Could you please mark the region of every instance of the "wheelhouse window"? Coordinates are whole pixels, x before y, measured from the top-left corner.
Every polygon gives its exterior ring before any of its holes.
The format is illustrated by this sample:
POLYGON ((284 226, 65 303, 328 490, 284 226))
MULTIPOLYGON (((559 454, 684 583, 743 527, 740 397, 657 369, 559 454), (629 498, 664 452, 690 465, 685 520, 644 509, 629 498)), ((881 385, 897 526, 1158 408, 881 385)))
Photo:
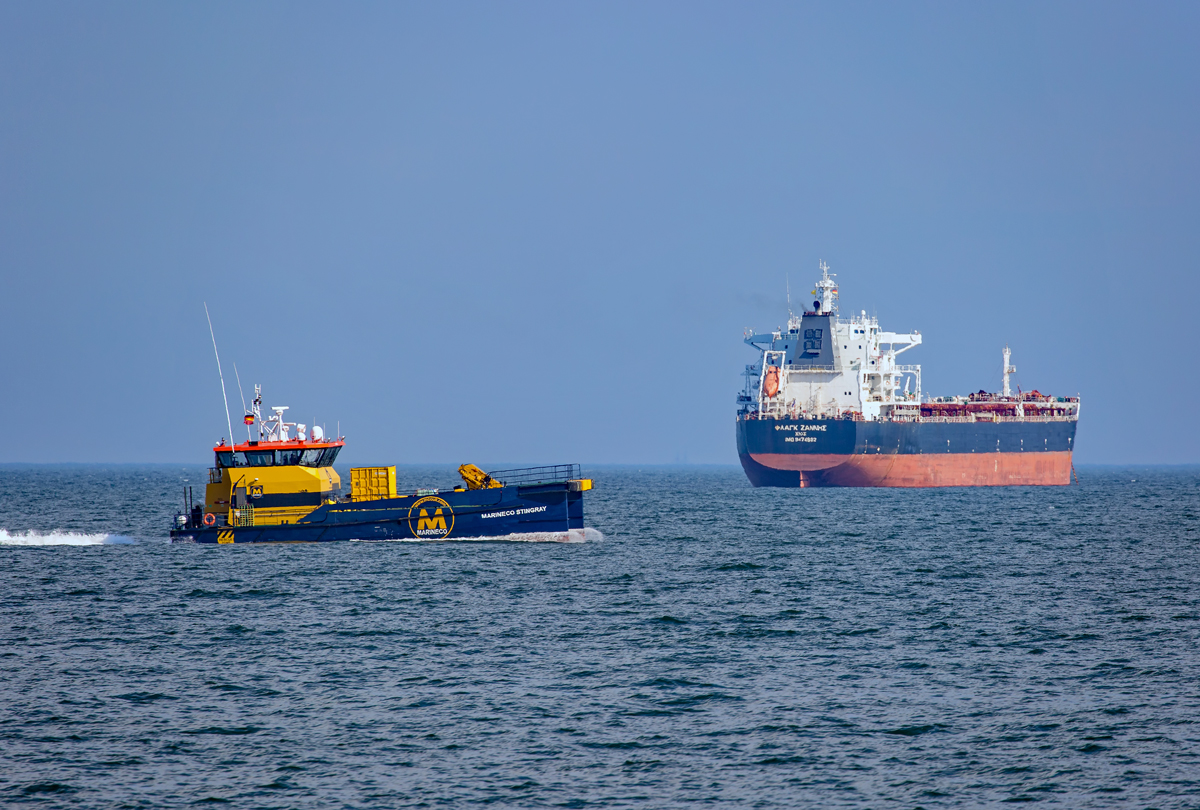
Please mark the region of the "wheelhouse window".
POLYGON ((223 451, 216 451, 216 463, 219 468, 232 467, 243 467, 248 466, 246 455, 244 452, 223 451))
POLYGON ((291 449, 287 450, 276 450, 276 466, 290 466, 299 465, 303 451, 298 449, 291 449))
POLYGON ((323 467, 332 466, 341 448, 337 447, 323 448, 266 450, 257 450, 246 452, 216 451, 216 463, 219 468, 234 467, 299 466, 314 467, 323 467))
POLYGON ((275 453, 269 449, 265 451, 250 451, 246 453, 249 465, 257 467, 269 466, 273 466, 275 462, 275 453))

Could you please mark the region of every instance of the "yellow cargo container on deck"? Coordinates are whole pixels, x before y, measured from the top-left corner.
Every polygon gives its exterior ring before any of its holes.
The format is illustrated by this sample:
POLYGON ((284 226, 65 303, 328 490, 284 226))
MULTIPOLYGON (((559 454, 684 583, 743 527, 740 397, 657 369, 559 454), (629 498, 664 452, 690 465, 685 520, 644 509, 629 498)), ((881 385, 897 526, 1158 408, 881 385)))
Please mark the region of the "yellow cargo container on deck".
POLYGON ((395 466, 387 467, 351 468, 351 500, 356 502, 396 497, 396 485, 395 466))

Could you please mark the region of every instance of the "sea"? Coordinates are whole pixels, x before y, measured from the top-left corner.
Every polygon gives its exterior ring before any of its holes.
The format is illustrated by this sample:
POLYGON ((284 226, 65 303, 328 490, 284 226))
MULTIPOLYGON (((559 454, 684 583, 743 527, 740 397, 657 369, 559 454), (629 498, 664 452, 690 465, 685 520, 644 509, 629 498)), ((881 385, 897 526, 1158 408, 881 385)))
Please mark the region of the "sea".
MULTIPOLYGON (((169 544, 165 534, 187 484, 200 489, 206 470, 197 466, 8 466, 0 467, 0 803, 7 807, 464 808, 473 806, 591 808, 940 808, 1025 804, 1078 808, 1200 808, 1200 468, 1080 467, 1071 487, 754 490, 737 467, 594 467, 583 542, 374 542, 246 547, 169 544)), ((452 485, 452 467, 399 468, 400 488, 452 485)))

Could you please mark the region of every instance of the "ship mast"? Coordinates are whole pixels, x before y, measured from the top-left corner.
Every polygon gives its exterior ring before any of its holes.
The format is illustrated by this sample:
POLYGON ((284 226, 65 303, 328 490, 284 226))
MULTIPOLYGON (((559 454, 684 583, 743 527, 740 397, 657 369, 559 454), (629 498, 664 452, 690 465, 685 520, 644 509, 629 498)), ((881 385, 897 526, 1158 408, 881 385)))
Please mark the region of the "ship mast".
POLYGON ((258 426, 259 436, 259 441, 263 441, 264 435, 261 408, 262 404, 261 389, 261 385, 255 384, 255 396, 252 405, 251 415, 258 426))
POLYGON ((1011 355, 1011 351, 1007 343, 1003 350, 1003 379, 1002 395, 1007 398, 1011 396, 1010 379, 1009 375, 1016 372, 1016 367, 1010 364, 1011 355))
POLYGON ((829 265, 822 260, 819 264, 819 268, 823 274, 821 279, 816 285, 822 298, 821 303, 822 311, 826 313, 836 313, 837 309, 837 304, 836 300, 838 295, 837 286, 829 272, 829 265))

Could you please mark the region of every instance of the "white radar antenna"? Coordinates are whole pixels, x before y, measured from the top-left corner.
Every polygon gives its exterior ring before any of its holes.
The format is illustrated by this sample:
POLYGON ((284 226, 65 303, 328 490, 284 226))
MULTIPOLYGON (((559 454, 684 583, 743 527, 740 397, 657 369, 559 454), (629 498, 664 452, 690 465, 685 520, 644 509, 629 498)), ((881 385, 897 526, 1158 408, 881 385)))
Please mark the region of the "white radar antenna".
POLYGON ((284 411, 289 410, 288 406, 272 406, 273 415, 262 423, 265 430, 266 441, 273 442, 286 442, 290 440, 288 428, 297 427, 298 424, 284 421, 284 411))

